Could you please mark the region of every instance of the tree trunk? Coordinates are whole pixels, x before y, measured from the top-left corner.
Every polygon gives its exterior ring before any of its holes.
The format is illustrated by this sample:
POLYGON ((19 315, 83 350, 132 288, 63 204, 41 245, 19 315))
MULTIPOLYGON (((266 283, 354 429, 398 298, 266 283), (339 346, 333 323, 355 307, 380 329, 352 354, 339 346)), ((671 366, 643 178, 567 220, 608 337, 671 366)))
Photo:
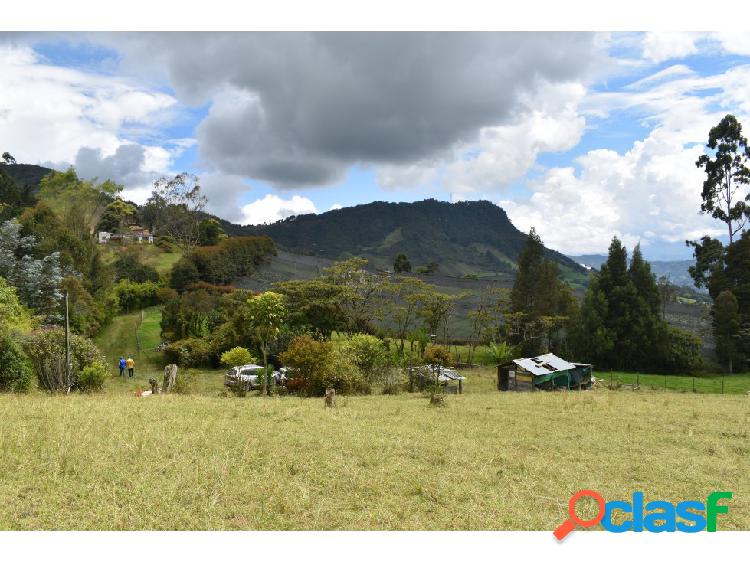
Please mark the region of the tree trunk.
POLYGON ((261 388, 261 395, 267 395, 268 391, 267 386, 267 351, 265 346, 263 346, 263 351, 264 369, 262 377, 261 388))
POLYGON ((164 378, 162 388, 162 393, 169 393, 173 391, 175 385, 177 373, 177 365, 173 364, 170 364, 165 367, 164 374, 164 378))

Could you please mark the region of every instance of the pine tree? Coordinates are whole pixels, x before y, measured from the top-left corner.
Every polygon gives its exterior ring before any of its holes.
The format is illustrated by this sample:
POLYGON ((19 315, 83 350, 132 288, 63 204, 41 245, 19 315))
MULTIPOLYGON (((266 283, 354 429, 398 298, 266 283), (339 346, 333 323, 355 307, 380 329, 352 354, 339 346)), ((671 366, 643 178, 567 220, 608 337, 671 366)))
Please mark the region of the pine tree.
POLYGON ((696 364, 695 340, 679 330, 668 326, 661 317, 659 290, 649 264, 643 257, 638 245, 634 250, 630 266, 627 266, 627 251, 618 239, 614 238, 610 246, 607 262, 602 265, 600 272, 590 284, 580 310, 571 327, 572 341, 582 359, 598 362, 599 366, 629 370, 642 369, 672 369, 689 364, 691 368, 696 364))
POLYGON ((529 233, 526 244, 520 254, 518 260, 518 269, 510 296, 511 308, 512 312, 520 312, 528 314, 537 309, 536 302, 539 296, 539 271, 544 261, 544 245, 533 227, 529 233))
POLYGON ((654 275, 651 270, 650 264, 644 260, 640 248, 640 243, 634 248, 629 270, 630 277, 639 295, 644 299, 652 314, 658 313, 660 308, 660 291, 654 275))
POLYGON ((510 297, 509 329, 513 332, 510 339, 519 346, 523 355, 535 355, 548 350, 559 343, 558 333, 575 307, 575 302, 567 285, 559 280, 559 271, 557 265, 545 257, 543 243, 533 227, 527 237, 527 242, 518 259, 518 269, 510 297))

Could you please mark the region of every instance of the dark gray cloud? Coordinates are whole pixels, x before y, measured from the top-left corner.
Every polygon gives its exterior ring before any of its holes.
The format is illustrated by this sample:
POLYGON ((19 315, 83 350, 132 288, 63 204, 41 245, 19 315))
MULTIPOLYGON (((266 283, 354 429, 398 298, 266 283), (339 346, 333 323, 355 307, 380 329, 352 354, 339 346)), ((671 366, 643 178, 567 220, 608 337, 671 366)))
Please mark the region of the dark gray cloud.
POLYGON ((209 114, 198 127, 199 153, 204 163, 216 171, 267 180, 281 187, 331 183, 353 163, 401 164, 435 156, 460 141, 474 140, 480 127, 507 123, 515 116, 519 96, 533 93, 540 83, 582 80, 598 53, 591 34, 550 33, 429 33, 176 33, 120 35, 98 38, 115 44, 123 54, 123 67, 132 71, 165 73, 181 101, 191 104, 212 103, 209 114))
POLYGON ((79 148, 74 164, 79 176, 83 178, 97 178, 101 180, 109 179, 127 186, 139 185, 151 181, 153 174, 141 171, 145 160, 145 151, 142 146, 134 144, 123 144, 118 147, 114 154, 103 158, 101 150, 87 147, 79 148))

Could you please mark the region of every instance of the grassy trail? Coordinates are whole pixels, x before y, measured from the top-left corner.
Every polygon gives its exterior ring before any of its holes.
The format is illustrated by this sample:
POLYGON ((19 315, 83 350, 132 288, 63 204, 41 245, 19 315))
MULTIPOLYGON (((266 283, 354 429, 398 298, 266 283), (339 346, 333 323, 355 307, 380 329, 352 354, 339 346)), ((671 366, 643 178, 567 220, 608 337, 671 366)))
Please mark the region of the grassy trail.
POLYGON ((117 362, 120 356, 126 357, 130 355, 135 360, 137 369, 149 371, 160 370, 163 366, 160 352, 154 351, 160 342, 160 332, 161 312, 160 308, 149 308, 144 310, 115 317, 109 326, 96 338, 96 342, 101 351, 105 354, 113 373, 118 373, 117 362))

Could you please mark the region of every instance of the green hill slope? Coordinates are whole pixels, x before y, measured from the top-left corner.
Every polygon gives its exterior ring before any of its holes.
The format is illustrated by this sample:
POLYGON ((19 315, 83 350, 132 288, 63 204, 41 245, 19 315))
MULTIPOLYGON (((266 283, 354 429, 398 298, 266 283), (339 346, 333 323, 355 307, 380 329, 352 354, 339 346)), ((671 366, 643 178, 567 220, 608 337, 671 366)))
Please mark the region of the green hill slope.
POLYGON ((34 188, 38 187, 40 182, 43 177, 54 171, 49 168, 41 166, 29 164, 17 164, 5 165, 4 163, 3 168, 8 175, 14 180, 19 188, 27 186, 34 188))

